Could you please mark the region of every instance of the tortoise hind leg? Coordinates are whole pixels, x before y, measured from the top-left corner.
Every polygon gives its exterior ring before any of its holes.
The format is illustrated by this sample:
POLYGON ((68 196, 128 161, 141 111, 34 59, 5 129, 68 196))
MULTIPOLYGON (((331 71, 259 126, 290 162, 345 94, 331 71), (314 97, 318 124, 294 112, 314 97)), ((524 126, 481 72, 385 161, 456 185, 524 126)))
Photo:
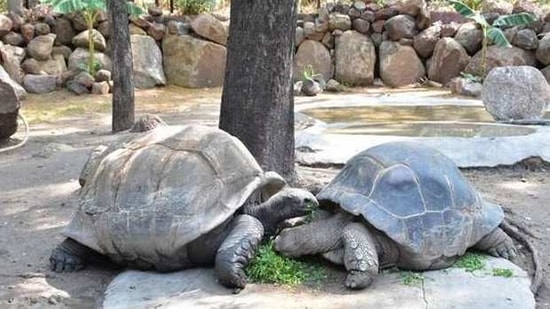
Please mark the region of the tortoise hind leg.
POLYGON ((81 244, 70 238, 67 238, 52 251, 50 258, 50 270, 57 272, 74 272, 83 269, 92 255, 96 255, 95 251, 81 244))
POLYGON ((497 227, 497 228, 477 242, 473 247, 475 249, 486 252, 493 256, 498 257, 502 257, 507 259, 511 259, 517 256, 517 250, 514 245, 512 240, 501 228, 497 227))
POLYGON ((264 229, 260 221, 249 215, 240 215, 234 219, 232 228, 229 234, 225 239, 217 251, 215 259, 215 269, 219 282, 223 285, 229 288, 236 288, 240 289, 245 287, 247 280, 244 269, 255 255, 264 234, 264 229))
POLYGON ((350 223, 345 227, 342 238, 344 247, 344 261, 345 267, 348 272, 345 284, 348 288, 357 289, 362 289, 368 287, 373 282, 375 277, 378 273, 379 267, 378 252, 377 252, 375 239, 368 230, 362 223, 350 223))

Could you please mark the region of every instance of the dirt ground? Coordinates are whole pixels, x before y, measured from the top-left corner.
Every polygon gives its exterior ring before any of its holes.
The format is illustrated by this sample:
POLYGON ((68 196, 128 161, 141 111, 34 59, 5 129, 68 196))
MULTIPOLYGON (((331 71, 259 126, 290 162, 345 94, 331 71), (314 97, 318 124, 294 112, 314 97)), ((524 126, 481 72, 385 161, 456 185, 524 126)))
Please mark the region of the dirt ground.
MULTIPOLYGON (((53 94, 29 97, 24 103, 23 113, 29 118, 31 136, 26 145, 16 150, 0 154, 0 308, 96 308, 101 302, 101 296, 106 286, 118 271, 114 269, 91 267, 75 274, 55 274, 48 269, 50 251, 63 239, 60 232, 69 220, 76 205, 79 187, 78 176, 90 150, 97 145, 117 139, 110 134, 109 96, 77 97, 65 92, 58 92, 53 94)), ((486 198, 500 204, 511 211, 508 215, 532 233, 529 238, 537 249, 544 273, 544 280, 537 296, 537 308, 550 308, 550 287, 546 275, 550 269, 550 208, 550 169, 550 165, 534 160, 526 164, 518 164, 512 167, 473 169, 464 170, 465 175, 482 193, 486 198)), ((220 90, 183 91, 176 89, 137 91, 137 114, 152 113, 158 114, 170 124, 198 123, 216 125, 220 90)), ((300 172, 327 182, 338 170, 332 169, 300 168, 300 172)), ((529 265, 526 261, 519 260, 518 264, 529 265)), ((22 138, 22 133, 18 133, 15 138, 22 138)))

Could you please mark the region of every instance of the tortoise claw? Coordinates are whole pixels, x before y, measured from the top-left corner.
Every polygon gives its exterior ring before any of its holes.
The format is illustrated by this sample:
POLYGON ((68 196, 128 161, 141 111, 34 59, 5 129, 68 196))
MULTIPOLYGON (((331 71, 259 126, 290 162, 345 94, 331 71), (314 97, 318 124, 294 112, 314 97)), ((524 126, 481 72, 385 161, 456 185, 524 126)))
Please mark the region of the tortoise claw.
POLYGON ((74 272, 83 269, 85 265, 84 261, 79 257, 71 254, 59 248, 55 248, 52 252, 50 259, 50 268, 52 271, 60 273, 65 272, 74 272))

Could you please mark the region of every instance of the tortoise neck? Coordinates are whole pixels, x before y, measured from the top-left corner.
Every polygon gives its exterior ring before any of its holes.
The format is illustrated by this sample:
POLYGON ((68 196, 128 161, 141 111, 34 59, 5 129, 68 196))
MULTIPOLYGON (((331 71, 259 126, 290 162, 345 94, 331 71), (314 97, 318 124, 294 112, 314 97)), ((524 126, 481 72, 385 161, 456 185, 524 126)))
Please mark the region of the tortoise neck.
POLYGON ((276 231, 280 223, 287 219, 297 216, 296 211, 289 207, 285 207, 278 195, 272 197, 266 201, 260 204, 256 204, 252 203, 246 205, 243 209, 243 213, 253 216, 261 222, 264 228, 265 232, 267 236, 273 235, 276 231))

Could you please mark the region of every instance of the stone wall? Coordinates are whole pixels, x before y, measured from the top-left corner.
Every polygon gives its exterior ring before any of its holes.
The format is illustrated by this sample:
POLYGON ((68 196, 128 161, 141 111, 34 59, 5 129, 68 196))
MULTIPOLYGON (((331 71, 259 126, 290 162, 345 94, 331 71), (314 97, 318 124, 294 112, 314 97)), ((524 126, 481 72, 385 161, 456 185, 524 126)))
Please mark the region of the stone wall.
MULTIPOLYGON (((323 8, 316 14, 300 16, 296 31, 295 79, 299 80, 306 69, 322 75, 326 81, 333 79, 350 86, 371 86, 378 78, 387 86, 398 87, 416 83, 425 77, 444 85, 462 73, 480 74, 482 32, 476 24, 465 20, 452 10, 428 12, 424 0, 390 0, 383 8, 372 2, 357 1, 351 5, 331 4, 323 8)), ((0 15, 0 53, 1 57, 0 78, 7 76, 30 92, 44 93, 64 85, 76 93, 104 93, 109 91, 110 83, 109 73, 111 62, 109 58, 110 43, 107 15, 101 13, 92 32, 98 65, 101 69, 94 77, 82 70, 87 58, 87 31, 82 18, 78 13, 65 16, 54 14, 44 7, 38 6, 22 15, 0 15)), ((165 16, 161 10, 151 8, 144 17, 129 18, 137 88, 149 88, 168 83, 186 87, 213 87, 223 85, 229 20, 223 17, 214 15, 202 15, 191 17, 165 16)), ((550 14, 543 16, 539 8, 524 0, 518 0, 514 6, 502 0, 485 0, 483 7, 487 19, 493 20, 500 15, 526 11, 534 13, 539 20, 530 26, 505 29, 506 34, 513 47, 509 48, 489 47, 487 53, 487 71, 496 66, 513 65, 530 65, 540 70, 550 80, 550 14)))

